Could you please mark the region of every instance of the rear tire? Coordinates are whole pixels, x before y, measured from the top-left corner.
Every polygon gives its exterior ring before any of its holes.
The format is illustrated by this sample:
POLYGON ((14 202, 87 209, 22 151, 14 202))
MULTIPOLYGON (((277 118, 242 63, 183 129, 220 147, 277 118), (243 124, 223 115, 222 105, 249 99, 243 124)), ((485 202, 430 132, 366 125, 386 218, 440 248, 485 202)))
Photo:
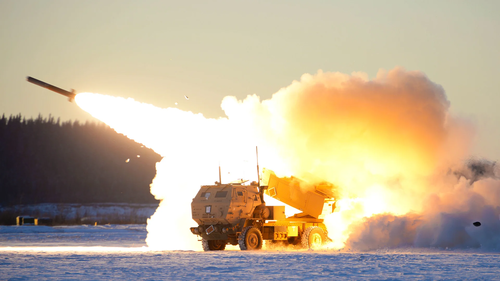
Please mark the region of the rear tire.
POLYGON ((238 238, 238 243, 241 250, 257 250, 261 249, 263 244, 263 240, 261 232, 257 228, 250 226, 244 228, 242 232, 238 238))
POLYGON ((202 244, 204 252, 205 251, 220 251, 224 250, 226 245, 226 241, 222 240, 210 240, 202 239, 202 244))
POLYGON ((303 248, 310 249, 317 249, 321 248, 325 241, 325 234, 322 228, 316 226, 312 226, 307 228, 302 235, 301 240, 303 248))

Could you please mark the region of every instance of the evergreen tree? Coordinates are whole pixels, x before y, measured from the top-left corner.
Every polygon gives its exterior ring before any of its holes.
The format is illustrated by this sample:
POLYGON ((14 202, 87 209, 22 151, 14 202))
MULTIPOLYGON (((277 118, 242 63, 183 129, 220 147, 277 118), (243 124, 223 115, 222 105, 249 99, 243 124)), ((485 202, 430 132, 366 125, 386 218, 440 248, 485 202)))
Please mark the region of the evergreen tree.
POLYGON ((45 120, 42 116, 27 120, 20 115, 7 117, 3 114, 0 120, 0 205, 47 203, 153 203, 157 202, 149 191, 149 186, 156 173, 155 164, 162 159, 158 154, 118 133, 105 124, 92 122, 81 124, 77 121, 61 122, 50 116, 45 120), (125 159, 131 159, 128 163, 125 159))

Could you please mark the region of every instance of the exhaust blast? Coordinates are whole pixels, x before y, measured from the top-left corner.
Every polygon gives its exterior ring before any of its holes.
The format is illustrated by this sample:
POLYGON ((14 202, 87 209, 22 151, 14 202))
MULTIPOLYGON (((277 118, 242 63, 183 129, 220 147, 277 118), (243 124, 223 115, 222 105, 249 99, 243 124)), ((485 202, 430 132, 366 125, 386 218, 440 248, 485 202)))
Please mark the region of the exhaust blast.
POLYGON ((255 178, 254 165, 255 145, 249 143, 250 139, 244 139, 240 128, 236 128, 226 119, 208 119, 199 114, 195 114, 174 108, 161 109, 148 104, 141 103, 134 100, 89 93, 82 93, 76 96, 76 101, 79 106, 117 131, 136 141, 141 143, 163 156, 162 161, 156 164, 157 174, 151 185, 151 192, 161 203, 154 215, 148 220, 148 234, 146 242, 151 247, 160 249, 175 250, 182 249, 201 250, 201 245, 189 229, 193 223, 190 211, 191 201, 201 185, 218 181, 218 167, 220 162, 226 171, 222 179, 227 182, 241 178, 255 178))
POLYGON ((430 183, 434 188, 424 199, 422 210, 420 214, 411 213, 398 216, 383 214, 364 219, 350 227, 351 234, 347 242, 346 248, 356 250, 371 250, 385 248, 408 247, 429 247, 446 249, 451 248, 465 249, 470 248, 480 248, 487 251, 500 251, 500 223, 499 219, 500 211, 500 168, 493 162, 482 160, 472 160, 455 170, 450 170, 430 183))
POLYGON ((363 73, 346 74, 319 72, 315 75, 305 74, 297 81, 275 93, 271 99, 262 101, 254 94, 241 101, 233 97, 225 97, 221 103, 227 118, 209 119, 202 115, 171 108, 162 109, 128 99, 85 93, 77 95, 76 101, 78 105, 119 132, 161 154, 164 158, 157 166, 157 174, 151 186, 151 192, 162 203, 148 222, 148 246, 162 249, 201 249, 201 245, 188 229, 192 224, 190 204, 200 185, 210 184, 218 180, 218 167, 221 162, 224 183, 238 178, 255 179, 255 145, 259 147, 259 164, 275 171, 278 176, 296 176, 312 183, 326 180, 338 187, 337 212, 326 218, 330 237, 334 242, 330 247, 341 248, 346 245, 351 248, 369 249, 388 244, 377 238, 384 235, 389 220, 408 236, 390 247, 406 244, 425 245, 419 235, 429 219, 429 208, 440 209, 428 203, 433 198, 453 197, 461 192, 448 188, 452 182, 450 168, 467 155, 472 136, 472 127, 466 122, 450 115, 448 111, 450 105, 442 87, 432 82, 422 73, 396 68, 387 72, 381 70, 372 81, 363 73), (381 234, 372 235, 367 229, 381 234))

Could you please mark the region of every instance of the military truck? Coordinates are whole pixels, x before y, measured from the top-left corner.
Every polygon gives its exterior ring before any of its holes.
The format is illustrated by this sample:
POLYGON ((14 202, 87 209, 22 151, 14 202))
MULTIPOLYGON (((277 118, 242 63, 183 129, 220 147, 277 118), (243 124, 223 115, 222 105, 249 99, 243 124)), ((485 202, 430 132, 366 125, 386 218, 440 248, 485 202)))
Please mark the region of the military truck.
POLYGON ((331 183, 324 183, 311 185, 295 177, 278 177, 270 170, 263 169, 261 185, 256 182, 248 184, 242 181, 225 184, 217 182, 213 185, 202 186, 192 202, 192 218, 199 226, 189 228, 191 232, 201 238, 202 246, 205 251, 224 250, 227 244, 238 245, 241 250, 257 250, 262 248, 264 240, 271 245, 293 245, 300 248, 320 248, 328 239, 328 232, 323 221, 324 215, 332 213, 335 209, 335 188, 331 183), (300 213, 286 218, 284 206, 267 206, 264 200, 264 193, 276 199, 301 211, 300 213))

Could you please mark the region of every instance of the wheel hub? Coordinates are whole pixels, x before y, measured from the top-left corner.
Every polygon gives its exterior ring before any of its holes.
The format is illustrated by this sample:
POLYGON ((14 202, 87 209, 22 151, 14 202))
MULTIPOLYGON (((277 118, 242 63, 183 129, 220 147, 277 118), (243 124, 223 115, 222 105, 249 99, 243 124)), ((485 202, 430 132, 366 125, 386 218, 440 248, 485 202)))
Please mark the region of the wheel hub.
POLYGON ((320 247, 322 244, 322 240, 323 240, 320 234, 318 233, 313 233, 311 236, 311 247, 316 248, 320 247))
POLYGON ((248 244, 249 248, 253 248, 252 249, 257 247, 258 245, 258 238, 256 234, 252 233, 248 236, 248 244))

